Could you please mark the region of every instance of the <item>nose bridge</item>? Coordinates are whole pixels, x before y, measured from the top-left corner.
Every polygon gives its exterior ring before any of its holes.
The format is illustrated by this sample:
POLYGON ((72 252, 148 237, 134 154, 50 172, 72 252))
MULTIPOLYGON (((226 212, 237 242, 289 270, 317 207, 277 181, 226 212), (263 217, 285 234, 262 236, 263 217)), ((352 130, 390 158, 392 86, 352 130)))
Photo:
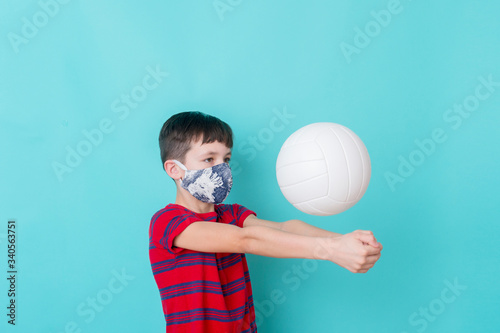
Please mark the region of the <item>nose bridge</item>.
POLYGON ((223 161, 220 163, 216 163, 213 167, 218 171, 226 172, 223 170, 230 169, 229 163, 227 163, 223 161))
POLYGON ((214 165, 218 165, 224 163, 225 163, 225 158, 222 156, 217 156, 219 157, 215 158, 215 162, 214 165))

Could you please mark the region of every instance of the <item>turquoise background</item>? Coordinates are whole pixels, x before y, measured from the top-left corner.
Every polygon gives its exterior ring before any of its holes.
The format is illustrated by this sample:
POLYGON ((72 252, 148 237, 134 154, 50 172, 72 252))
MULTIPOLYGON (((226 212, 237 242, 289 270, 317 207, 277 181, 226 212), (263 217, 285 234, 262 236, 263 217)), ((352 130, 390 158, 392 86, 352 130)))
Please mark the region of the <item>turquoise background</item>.
POLYGON ((7 279, 0 281, 1 332, 163 332, 165 328, 159 294, 151 271, 147 249, 150 216, 176 198, 173 183, 162 170, 157 140, 162 123, 174 113, 195 109, 220 117, 231 125, 235 133, 234 161, 235 185, 227 202, 236 202, 255 210, 261 218, 278 221, 297 218, 319 227, 344 234, 357 229, 372 230, 384 247, 382 258, 368 274, 354 274, 329 262, 247 256, 261 332, 500 332, 500 267, 498 198, 500 79, 500 3, 496 1, 343 1, 248 1, 242 0, 139 2, 70 1, 64 4, 48 0, 36 1, 0 0, 0 110, 0 267, 6 276, 7 219, 17 220, 17 326, 7 325, 7 279), (276 181, 275 162, 282 143, 294 130, 318 121, 337 122, 351 129, 366 143, 372 162, 372 179, 364 198, 348 211, 332 217, 309 216, 298 211, 283 198, 276 181), (58 177, 53 163, 66 164, 68 149, 79 148, 88 153, 58 177), (443 138, 425 155, 415 140, 428 143, 437 129, 443 138), (89 146, 84 131, 92 132, 103 123, 108 132, 89 146), (449 110, 464 103, 475 110, 461 116, 449 110), (483 101, 474 97, 483 77, 498 84, 479 88, 483 101), (148 91, 142 86, 149 70, 161 72, 156 81, 147 78, 148 91), (373 17, 394 10, 382 27, 373 17), (127 106, 121 97, 133 92, 138 102, 127 106), (367 29, 371 36, 363 37, 358 31, 367 29), (454 294, 447 284, 459 284, 454 294), (401 166, 412 158, 415 166, 401 166))

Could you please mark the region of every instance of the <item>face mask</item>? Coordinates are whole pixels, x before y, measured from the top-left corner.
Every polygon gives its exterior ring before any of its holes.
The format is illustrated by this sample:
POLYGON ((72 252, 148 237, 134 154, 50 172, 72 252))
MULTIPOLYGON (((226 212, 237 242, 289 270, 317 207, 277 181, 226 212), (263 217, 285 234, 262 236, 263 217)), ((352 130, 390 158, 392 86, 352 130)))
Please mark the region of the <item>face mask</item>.
POLYGON ((232 175, 230 167, 227 163, 222 163, 208 168, 197 170, 188 170, 183 164, 176 160, 172 161, 185 171, 184 179, 180 179, 180 185, 197 199, 203 202, 214 204, 222 203, 228 195, 232 186, 232 175))

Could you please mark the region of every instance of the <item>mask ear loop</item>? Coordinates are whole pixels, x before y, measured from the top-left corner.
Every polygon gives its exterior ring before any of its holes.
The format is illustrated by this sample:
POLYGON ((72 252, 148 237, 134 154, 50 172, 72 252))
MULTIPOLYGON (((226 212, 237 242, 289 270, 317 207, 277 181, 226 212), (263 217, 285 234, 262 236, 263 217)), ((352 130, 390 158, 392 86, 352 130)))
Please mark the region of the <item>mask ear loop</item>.
MULTIPOLYGON (((182 163, 176 160, 172 160, 175 164, 185 171, 187 172, 188 170, 182 163)), ((180 178, 181 184, 182 182, 182 178, 180 178)))

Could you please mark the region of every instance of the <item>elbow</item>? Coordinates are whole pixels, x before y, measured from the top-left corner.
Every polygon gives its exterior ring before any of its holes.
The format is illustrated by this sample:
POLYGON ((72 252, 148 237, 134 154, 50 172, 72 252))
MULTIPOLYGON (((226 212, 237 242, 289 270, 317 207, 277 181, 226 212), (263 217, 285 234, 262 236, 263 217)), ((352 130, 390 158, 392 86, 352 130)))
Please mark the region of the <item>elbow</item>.
POLYGON ((250 254, 254 253, 253 249, 255 245, 255 237, 253 236, 255 227, 253 227, 249 226, 249 227, 242 228, 241 237, 240 236, 239 246, 241 253, 250 253, 250 254))
POLYGON ((290 220, 288 220, 284 222, 280 223, 280 230, 289 232, 293 232, 295 226, 299 224, 303 224, 304 222, 300 220, 294 219, 290 220))

